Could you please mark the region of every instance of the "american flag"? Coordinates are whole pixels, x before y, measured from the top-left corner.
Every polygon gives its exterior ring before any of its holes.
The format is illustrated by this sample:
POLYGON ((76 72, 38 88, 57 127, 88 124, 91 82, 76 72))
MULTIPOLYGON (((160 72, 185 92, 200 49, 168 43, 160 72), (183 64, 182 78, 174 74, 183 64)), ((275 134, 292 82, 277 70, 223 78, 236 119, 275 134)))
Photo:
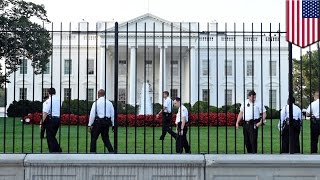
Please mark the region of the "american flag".
POLYGON ((286 21, 287 41, 288 41, 298 46, 303 48, 312 44, 319 41, 320 37, 320 0, 286 0, 286 21))

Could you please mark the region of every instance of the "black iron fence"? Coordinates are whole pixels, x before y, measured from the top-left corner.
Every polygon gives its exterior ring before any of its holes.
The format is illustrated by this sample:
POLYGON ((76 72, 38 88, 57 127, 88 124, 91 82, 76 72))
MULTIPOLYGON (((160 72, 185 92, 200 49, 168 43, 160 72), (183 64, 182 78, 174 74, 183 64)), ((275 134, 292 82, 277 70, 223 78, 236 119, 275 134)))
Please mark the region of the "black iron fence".
MULTIPOLYGON (((14 32, 1 32, 8 50, 12 42, 20 41, 22 46, 7 58, 2 65, 2 74, 8 74, 8 81, 3 81, 1 91, 4 108, 0 124, 0 153, 48 153, 46 140, 38 138, 40 130, 38 126, 41 116, 43 99, 51 87, 56 88, 61 104, 61 126, 56 136, 64 153, 89 153, 90 145, 90 136, 87 125, 90 109, 99 89, 105 89, 107 98, 113 102, 115 109, 115 130, 109 134, 116 153, 175 153, 175 139, 167 134, 163 141, 158 139, 162 132, 162 117, 156 114, 161 110, 163 102, 162 92, 167 90, 172 98, 179 97, 189 113, 189 131, 187 135, 192 153, 246 153, 245 149, 242 128, 236 129, 235 125, 241 104, 247 99, 247 93, 251 90, 255 90, 258 100, 266 107, 267 117, 265 124, 259 128, 258 139, 258 153, 281 153, 281 131, 277 130, 282 108, 286 105, 289 94, 288 78, 293 78, 292 92, 300 109, 306 109, 312 101, 312 94, 319 86, 319 54, 316 47, 305 50, 293 48, 293 57, 297 57, 293 62, 293 77, 289 73, 289 46, 285 38, 285 33, 280 25, 228 24, 209 23, 203 28, 200 23, 172 23, 150 16, 121 24, 115 23, 98 23, 92 28, 89 23, 69 24, 50 24, 47 32, 36 32, 32 34, 50 34, 50 58, 40 63, 31 63, 32 57, 44 52, 35 52, 24 53, 23 46, 31 49, 40 43, 26 38, 17 39, 14 32), (13 69, 10 64, 13 57, 19 59, 13 69), (34 73, 40 66, 41 74, 34 73)), ((301 153, 310 153, 310 122, 304 116, 300 135, 301 153)), ((107 151, 98 139, 98 152, 103 153, 107 151)), ((16 32, 29 34, 18 28, 16 32)), ((175 131, 174 116, 171 127, 175 131)), ((173 107, 173 114, 177 113, 177 109, 173 107)))

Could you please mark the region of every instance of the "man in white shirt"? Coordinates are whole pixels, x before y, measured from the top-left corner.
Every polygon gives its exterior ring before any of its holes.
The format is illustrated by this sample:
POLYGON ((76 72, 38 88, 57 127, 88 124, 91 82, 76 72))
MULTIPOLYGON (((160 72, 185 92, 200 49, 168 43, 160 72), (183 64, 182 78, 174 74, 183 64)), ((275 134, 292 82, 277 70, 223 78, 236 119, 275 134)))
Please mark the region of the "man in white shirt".
POLYGON ((91 133, 91 137, 90 152, 95 153, 96 151, 96 142, 100 134, 101 134, 104 144, 107 148, 109 152, 109 153, 113 153, 114 151, 109 138, 109 127, 112 126, 112 130, 114 131, 114 108, 112 104, 109 100, 106 99, 105 95, 105 91, 101 88, 98 92, 98 99, 97 101, 93 103, 90 113, 89 121, 88 126, 89 126, 89 130, 91 133))
POLYGON ((42 125, 45 128, 48 147, 50 153, 57 153, 62 152, 61 148, 55 136, 56 136, 58 130, 60 126, 60 98, 56 96, 56 92, 54 88, 50 88, 48 94, 49 92, 49 98, 44 102, 43 107, 43 117, 41 122, 40 120, 40 129, 42 129, 42 125))
POLYGON ((175 120, 177 136, 176 143, 176 152, 178 153, 182 153, 184 148, 186 153, 191 153, 189 144, 188 143, 187 138, 187 134, 188 128, 186 124, 188 121, 188 112, 187 108, 183 105, 181 103, 181 99, 178 97, 177 97, 174 102, 174 106, 178 108, 178 112, 176 116, 176 122, 175 120))
POLYGON ((240 112, 238 116, 236 124, 236 128, 238 129, 240 121, 244 119, 243 128, 244 139, 246 147, 248 153, 257 153, 257 148, 258 128, 265 122, 266 114, 266 110, 262 103, 256 101, 256 94, 253 90, 248 93, 248 99, 243 103, 242 104, 240 108, 240 112))
POLYGON ((295 102, 295 98, 292 99, 293 102, 293 122, 289 121, 289 112, 290 114, 289 107, 289 100, 288 98, 287 104, 281 111, 281 117, 279 122, 278 127, 281 131, 281 136, 282 144, 281 153, 289 153, 289 143, 293 153, 300 153, 300 141, 299 143, 300 128, 302 120, 302 116, 301 109, 297 106, 294 104, 295 102))
POLYGON ((160 140, 164 140, 165 136, 167 132, 174 138, 176 139, 177 134, 173 132, 171 127, 172 119, 172 109, 173 103, 172 105, 172 100, 169 96, 169 92, 168 91, 164 91, 163 94, 164 103, 163 104, 163 109, 157 114, 157 118, 159 118, 159 116, 162 112, 163 117, 162 122, 162 135, 160 136, 160 140))
POLYGON ((307 109, 306 115, 310 117, 311 123, 311 153, 317 153, 318 149, 317 144, 318 146, 318 140, 320 133, 320 117, 319 110, 320 112, 319 95, 319 91, 316 91, 314 94, 314 102, 311 103, 307 109))

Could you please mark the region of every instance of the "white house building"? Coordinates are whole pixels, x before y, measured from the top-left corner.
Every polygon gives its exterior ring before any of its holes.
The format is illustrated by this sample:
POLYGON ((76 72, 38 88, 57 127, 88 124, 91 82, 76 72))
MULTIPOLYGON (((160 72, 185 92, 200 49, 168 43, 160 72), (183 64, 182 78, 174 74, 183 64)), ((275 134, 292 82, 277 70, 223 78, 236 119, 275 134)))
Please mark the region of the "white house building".
MULTIPOLYGON (((198 101, 209 101, 211 105, 218 106, 243 102, 249 90, 254 89, 257 93, 257 97, 266 105, 278 109, 285 104, 288 97, 288 46, 284 37, 277 34, 268 35, 232 33, 215 31, 216 24, 211 24, 210 33, 198 31, 198 23, 172 23, 150 14, 146 14, 119 25, 118 91, 118 100, 131 105, 139 103, 142 84, 147 81, 150 85, 150 93, 151 101, 157 103, 161 102, 162 91, 166 90, 170 92, 173 97, 180 96, 183 102, 189 102, 193 104, 198 101)), ((107 98, 114 101, 115 53, 115 40, 114 27, 107 27, 105 33, 105 26, 100 23, 99 32, 53 32, 53 55, 48 65, 48 69, 43 75, 33 75, 30 61, 25 61, 17 72, 10 76, 11 83, 7 84, 8 91, 7 96, 8 105, 14 100, 26 99, 31 100, 41 100, 43 94, 52 86, 56 89, 62 100, 66 98, 95 100, 97 90, 106 87, 107 98)), ((81 23, 80 30, 86 30, 86 24, 81 23)))

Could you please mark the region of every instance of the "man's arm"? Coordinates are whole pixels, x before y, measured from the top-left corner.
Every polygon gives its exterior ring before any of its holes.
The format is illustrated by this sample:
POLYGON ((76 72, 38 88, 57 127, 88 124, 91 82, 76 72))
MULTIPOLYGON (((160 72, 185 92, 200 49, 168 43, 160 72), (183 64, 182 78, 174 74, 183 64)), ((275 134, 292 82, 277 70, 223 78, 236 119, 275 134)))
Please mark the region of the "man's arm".
POLYGON ((241 111, 238 115, 236 123, 236 128, 240 127, 239 126, 240 121, 243 119, 243 112, 241 111))
POLYGON ((92 105, 92 106, 90 113, 88 126, 90 126, 88 127, 92 126, 93 123, 95 118, 96 111, 95 104, 96 103, 95 101, 92 105))
POLYGON ((114 108, 111 102, 110 103, 110 112, 111 116, 112 126, 114 126, 114 108))
POLYGON ((309 117, 311 116, 311 111, 310 113, 311 105, 309 105, 306 111, 306 116, 309 117))
POLYGON ((184 115, 181 119, 181 136, 183 134, 183 130, 185 126, 186 122, 186 118, 184 115))

